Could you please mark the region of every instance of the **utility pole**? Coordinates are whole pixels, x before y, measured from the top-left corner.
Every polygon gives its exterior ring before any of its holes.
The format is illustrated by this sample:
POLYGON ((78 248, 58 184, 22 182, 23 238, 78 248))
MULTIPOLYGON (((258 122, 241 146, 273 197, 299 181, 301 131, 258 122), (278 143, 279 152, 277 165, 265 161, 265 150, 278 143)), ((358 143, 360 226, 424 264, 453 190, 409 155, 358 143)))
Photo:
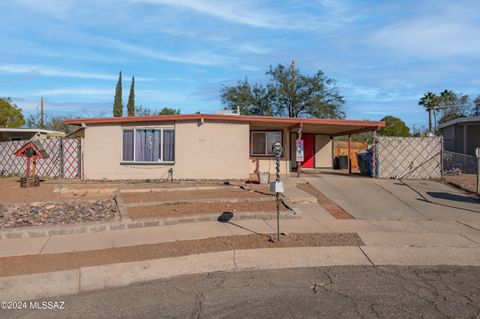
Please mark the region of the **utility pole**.
POLYGON ((44 128, 44 99, 45 98, 41 97, 40 106, 40 128, 44 128))
POLYGON ((294 117, 295 103, 295 60, 292 60, 291 66, 291 70, 292 92, 292 96, 291 109, 289 112, 290 117, 294 117))

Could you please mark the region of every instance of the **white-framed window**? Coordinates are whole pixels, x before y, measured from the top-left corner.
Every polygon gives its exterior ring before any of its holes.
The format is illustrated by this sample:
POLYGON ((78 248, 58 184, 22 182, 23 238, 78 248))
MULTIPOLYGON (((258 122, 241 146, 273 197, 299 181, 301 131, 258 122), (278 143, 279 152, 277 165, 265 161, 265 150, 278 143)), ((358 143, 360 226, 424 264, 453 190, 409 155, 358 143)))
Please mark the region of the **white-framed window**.
POLYGON ((273 145, 278 142, 283 145, 283 131, 251 131, 251 156, 275 156, 275 154, 272 150, 273 145))
POLYGON ((175 159, 175 129, 170 127, 168 128, 124 128, 122 132, 122 163, 143 163, 147 164, 160 163, 174 163, 175 159))

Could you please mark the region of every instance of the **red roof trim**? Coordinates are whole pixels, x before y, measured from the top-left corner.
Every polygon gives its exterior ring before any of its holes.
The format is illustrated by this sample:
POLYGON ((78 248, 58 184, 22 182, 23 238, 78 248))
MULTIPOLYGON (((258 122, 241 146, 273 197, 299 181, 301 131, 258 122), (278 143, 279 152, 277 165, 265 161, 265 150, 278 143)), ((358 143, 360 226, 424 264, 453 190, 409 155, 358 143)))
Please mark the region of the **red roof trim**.
POLYGON ((385 126, 385 122, 381 121, 340 120, 336 119, 299 118, 272 117, 264 116, 242 116, 232 115, 210 114, 183 114, 179 115, 167 115, 149 116, 127 117, 95 118, 64 119, 65 124, 75 125, 88 124, 99 124, 122 123, 151 122, 156 122, 160 121, 164 122, 169 121, 198 120, 202 119, 209 120, 243 122, 263 122, 274 123, 297 124, 303 123, 304 124, 340 125, 354 126, 375 127, 381 127, 385 126))

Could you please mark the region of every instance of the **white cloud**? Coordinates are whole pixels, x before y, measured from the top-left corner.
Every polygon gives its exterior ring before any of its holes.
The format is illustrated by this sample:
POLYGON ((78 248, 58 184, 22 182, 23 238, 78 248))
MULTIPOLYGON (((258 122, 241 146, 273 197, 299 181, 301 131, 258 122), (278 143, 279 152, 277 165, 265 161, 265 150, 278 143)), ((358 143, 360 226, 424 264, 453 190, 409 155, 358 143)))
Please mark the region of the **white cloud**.
POLYGON ((369 41, 374 45, 378 47, 385 47, 394 51, 411 56, 419 56, 427 58, 438 57, 446 57, 456 55, 475 55, 480 53, 480 38, 478 35, 478 25, 471 21, 466 17, 459 19, 456 15, 446 16, 438 15, 434 16, 418 17, 414 19, 400 22, 392 24, 373 34, 369 41))
MULTIPOLYGON (((75 78, 86 79, 109 80, 115 80, 118 78, 117 75, 112 75, 104 73, 92 72, 86 72, 70 70, 66 70, 42 66, 36 65, 5 64, 7 65, 0 65, 0 73, 27 74, 31 74, 50 77, 60 77, 75 78)), ((141 81, 153 81, 153 78, 140 77, 136 80, 141 81)))
POLYGON ((262 1, 219 1, 197 0, 129 0, 135 3, 144 3, 156 5, 164 5, 177 7, 216 17, 228 22, 245 25, 252 27, 275 29, 290 29, 315 30, 325 32, 331 31, 332 29, 345 28, 347 23, 354 19, 354 14, 350 11, 350 7, 342 0, 323 0, 315 2, 287 2, 279 4, 274 2, 262 7, 262 1), (285 5, 286 9, 281 10, 281 5, 285 5), (308 13, 305 13, 305 8, 308 13))
POLYGON ((228 58, 211 52, 205 51, 196 52, 189 55, 178 55, 162 53, 162 52, 126 43, 118 40, 107 38, 101 38, 102 43, 100 45, 105 45, 109 47, 114 48, 127 52, 159 60, 190 64, 204 65, 209 66, 227 63, 229 60, 228 58))
POLYGON ((277 28, 280 26, 275 23, 275 15, 273 14, 262 13, 257 10, 245 10, 241 8, 232 1, 221 3, 210 1, 180 0, 131 0, 134 2, 141 2, 145 3, 165 5, 181 7, 196 11, 202 13, 218 17, 227 21, 257 27, 277 28))

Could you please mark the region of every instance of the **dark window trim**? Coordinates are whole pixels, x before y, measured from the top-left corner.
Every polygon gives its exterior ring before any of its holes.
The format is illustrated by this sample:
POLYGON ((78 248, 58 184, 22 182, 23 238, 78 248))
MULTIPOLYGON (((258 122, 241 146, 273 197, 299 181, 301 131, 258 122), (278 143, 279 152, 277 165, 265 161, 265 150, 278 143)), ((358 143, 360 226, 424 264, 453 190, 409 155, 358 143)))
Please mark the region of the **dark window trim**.
MULTIPOLYGON (((263 155, 259 154, 253 154, 253 133, 256 132, 280 132, 281 134, 281 144, 283 149, 284 147, 284 131, 280 129, 269 129, 261 130, 263 129, 258 129, 256 130, 250 130, 250 157, 269 158, 275 158, 275 155, 271 154, 267 154, 263 155)), ((285 148, 282 155, 283 158, 285 154, 285 148)))
POLYGON ((134 127, 122 127, 122 139, 121 156, 120 165, 155 165, 159 166, 166 165, 175 165, 176 151, 176 128, 169 126, 161 127, 163 126, 157 127, 150 127, 136 126, 134 127), (157 162, 151 161, 135 161, 135 153, 136 147, 135 149, 136 137, 136 130, 157 130, 161 131, 161 148, 160 152, 162 160, 157 162), (134 151, 134 161, 123 161, 123 131, 134 131, 134 141, 133 145, 134 151), (164 135, 164 131, 169 130, 174 131, 174 161, 163 161, 163 151, 164 143, 163 145, 164 135))

